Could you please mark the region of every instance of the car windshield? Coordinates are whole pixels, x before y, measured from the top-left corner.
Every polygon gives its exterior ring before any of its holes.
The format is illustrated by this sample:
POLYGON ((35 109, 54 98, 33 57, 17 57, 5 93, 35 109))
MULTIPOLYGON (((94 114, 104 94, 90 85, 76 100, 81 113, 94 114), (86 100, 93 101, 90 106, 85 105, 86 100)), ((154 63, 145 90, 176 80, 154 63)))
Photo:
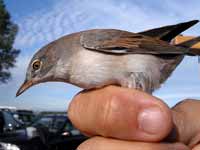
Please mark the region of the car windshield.
POLYGON ((17 120, 19 120, 24 123, 27 124, 27 125, 32 123, 35 118, 34 114, 32 113, 17 112, 16 112, 14 115, 17 120))
POLYGON ((65 132, 66 131, 70 131, 75 129, 70 121, 67 121, 64 127, 65 132))
POLYGON ((65 123, 66 125, 67 118, 63 116, 43 116, 40 118, 35 122, 34 122, 33 126, 43 126, 49 129, 50 132, 54 132, 54 133, 58 132, 64 128, 65 128, 65 123))
POLYGON ((44 116, 46 117, 42 117, 36 121, 33 125, 41 125, 48 128, 51 128, 53 123, 53 118, 52 117, 48 117, 44 116))
POLYGON ((57 130, 59 130, 64 127, 65 121, 66 123, 66 118, 62 117, 57 117, 54 122, 53 127, 52 125, 52 129, 57 130))
POLYGON ((4 116, 5 122, 5 127, 8 128, 13 128, 14 129, 22 127, 23 124, 19 122, 15 119, 14 118, 12 114, 13 113, 11 113, 7 111, 3 111, 2 113, 3 113, 5 117, 4 116))

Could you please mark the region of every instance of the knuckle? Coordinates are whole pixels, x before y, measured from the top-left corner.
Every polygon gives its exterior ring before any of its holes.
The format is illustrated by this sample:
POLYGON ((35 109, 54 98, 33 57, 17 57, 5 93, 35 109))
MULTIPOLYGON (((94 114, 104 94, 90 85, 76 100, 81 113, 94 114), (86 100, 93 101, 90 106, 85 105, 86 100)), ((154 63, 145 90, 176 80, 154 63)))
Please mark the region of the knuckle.
POLYGON ((177 109, 181 108, 184 109, 186 107, 190 106, 190 107, 194 105, 198 105, 199 104, 199 100, 193 99, 185 99, 181 101, 176 104, 173 108, 173 109, 177 109))

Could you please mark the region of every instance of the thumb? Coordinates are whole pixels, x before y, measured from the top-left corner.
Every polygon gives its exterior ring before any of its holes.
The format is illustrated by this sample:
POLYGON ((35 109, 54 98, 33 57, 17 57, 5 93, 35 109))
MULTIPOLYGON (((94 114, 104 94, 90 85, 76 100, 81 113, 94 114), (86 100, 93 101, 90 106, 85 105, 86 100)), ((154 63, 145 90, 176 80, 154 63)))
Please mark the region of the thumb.
POLYGON ((149 141, 160 141, 171 131, 172 125, 171 111, 162 101, 157 98, 140 91, 136 90, 118 87, 113 86, 109 86, 102 89, 99 89, 87 92, 81 93, 74 98, 71 103, 68 110, 68 115, 74 125, 83 132, 88 134, 92 136, 99 135, 106 137, 111 137, 126 140, 149 141))

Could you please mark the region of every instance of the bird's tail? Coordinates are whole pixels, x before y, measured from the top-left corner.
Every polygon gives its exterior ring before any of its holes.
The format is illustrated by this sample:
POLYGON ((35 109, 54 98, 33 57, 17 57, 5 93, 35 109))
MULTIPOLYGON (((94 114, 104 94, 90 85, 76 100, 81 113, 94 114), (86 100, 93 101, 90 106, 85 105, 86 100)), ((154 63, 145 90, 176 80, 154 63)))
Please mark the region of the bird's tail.
POLYGON ((188 49, 187 55, 192 56, 200 56, 200 36, 196 37, 188 36, 178 36, 174 39, 173 43, 174 45, 182 47, 188 49))

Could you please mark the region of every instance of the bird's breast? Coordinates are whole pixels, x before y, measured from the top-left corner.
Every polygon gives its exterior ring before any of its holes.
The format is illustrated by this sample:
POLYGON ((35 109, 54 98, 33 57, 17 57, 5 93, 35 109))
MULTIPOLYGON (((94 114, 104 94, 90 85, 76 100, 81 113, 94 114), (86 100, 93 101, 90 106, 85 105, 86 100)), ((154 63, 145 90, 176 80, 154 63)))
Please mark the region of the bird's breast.
MULTIPOLYGON (((87 89, 99 87, 110 84, 118 84, 123 86, 128 87, 128 85, 123 83, 137 82, 135 81, 141 80, 145 86, 150 86, 144 84, 151 84, 157 87, 159 86, 160 74, 161 63, 158 58, 152 55, 131 54, 125 55, 113 55, 86 50, 81 50, 73 56, 71 64, 70 77, 70 81, 71 83, 87 89), (130 77, 132 73, 141 73, 145 76, 141 76, 146 79, 138 79, 130 77)), ((136 87, 131 87, 134 88, 136 87)))
POLYGON ((83 88, 89 88, 100 87, 109 84, 115 84, 118 76, 120 76, 121 70, 121 68, 117 63, 115 56, 105 54, 93 51, 86 50, 82 50, 75 55, 73 56, 72 63, 72 67, 70 71, 70 82, 80 86, 83 88))

